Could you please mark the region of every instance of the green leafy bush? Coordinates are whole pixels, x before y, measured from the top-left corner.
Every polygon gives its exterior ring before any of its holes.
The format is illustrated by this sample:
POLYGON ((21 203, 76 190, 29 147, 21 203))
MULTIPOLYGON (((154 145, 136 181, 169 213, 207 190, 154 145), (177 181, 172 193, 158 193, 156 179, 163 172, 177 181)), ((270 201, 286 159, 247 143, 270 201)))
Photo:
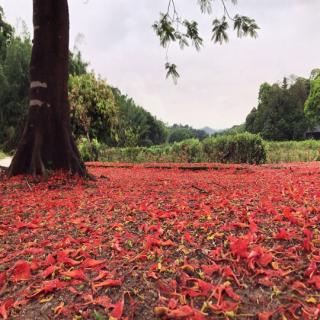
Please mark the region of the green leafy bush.
MULTIPOLYGON (((140 163, 145 162, 166 163, 173 162, 177 163, 182 162, 225 162, 270 163, 312 161, 320 160, 320 141, 313 140, 299 141, 285 141, 281 142, 267 141, 262 141, 259 136, 249 135, 254 139, 249 138, 238 137, 234 140, 235 134, 226 139, 222 137, 209 138, 201 142, 192 139, 169 145, 170 144, 149 147, 113 148, 104 145, 99 148, 99 161, 116 162, 131 162, 140 163), (237 151, 238 155, 232 158, 223 156, 228 148, 232 148, 237 151), (231 145, 230 140, 235 143, 236 147, 231 145), (238 140, 242 140, 241 144, 238 140)), ((244 135, 248 137, 248 133, 244 135)))
POLYGON ((119 111, 115 103, 115 100, 111 89, 104 80, 91 73, 78 76, 71 76, 69 82, 69 94, 71 117, 72 130, 76 138, 85 137, 93 141, 93 139, 99 139, 99 141, 110 144, 115 143, 117 139, 116 129, 118 124, 118 115, 119 111))
POLYGON ((78 148, 82 159, 84 161, 96 161, 100 158, 101 148, 102 148, 100 143, 96 139, 92 139, 91 141, 86 138, 81 138, 78 144, 78 148))
POLYGON ((242 134, 219 136, 214 138, 208 138, 203 141, 203 150, 206 155, 208 161, 214 162, 229 163, 239 163, 260 164, 266 162, 266 152, 264 144, 262 138, 258 135, 247 133, 242 133, 242 134))
POLYGON ((153 146, 148 148, 144 147, 138 147, 116 148, 110 148, 105 146, 102 151, 100 155, 100 160, 110 162, 136 162, 134 163, 149 162, 183 162, 179 157, 175 159, 172 153, 172 147, 169 145, 165 145, 163 146, 153 146))
POLYGON ((187 162, 191 163, 202 162, 242 163, 258 164, 265 163, 266 159, 266 153, 264 143, 260 136, 248 133, 227 136, 221 136, 213 138, 208 138, 201 142, 197 139, 190 139, 175 143, 172 145, 154 146, 149 148, 143 147, 114 148, 102 147, 100 161, 121 162, 187 162))
POLYGON ((182 160, 182 162, 188 162, 190 163, 199 162, 203 161, 203 154, 202 145, 200 141, 196 139, 189 139, 183 141, 174 143, 172 147, 172 151, 173 157, 182 160))

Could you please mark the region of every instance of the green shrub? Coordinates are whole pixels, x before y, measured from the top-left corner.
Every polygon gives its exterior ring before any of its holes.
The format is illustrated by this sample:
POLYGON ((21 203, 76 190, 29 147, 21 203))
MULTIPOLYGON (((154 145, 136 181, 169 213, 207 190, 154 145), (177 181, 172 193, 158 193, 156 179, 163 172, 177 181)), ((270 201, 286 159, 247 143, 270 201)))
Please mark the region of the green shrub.
MULTIPOLYGON (((112 148, 105 145, 99 147, 99 160, 110 162, 136 162, 134 163, 151 162, 165 163, 174 162, 208 162, 241 163, 270 163, 289 162, 314 161, 320 159, 320 141, 313 140, 301 141, 265 142, 258 136, 246 133, 244 134, 221 136, 208 138, 201 142, 195 139, 191 139, 170 145, 168 144, 148 147, 112 148)), ((86 159, 91 158, 93 156, 86 156, 86 159)))
POLYGON ((116 143, 116 131, 118 124, 119 110, 115 103, 115 99, 111 89, 104 80, 91 73, 89 74, 83 74, 79 76, 71 76, 69 80, 69 90, 70 110, 72 130, 76 138, 87 137, 92 141, 95 139, 105 143, 116 143))
POLYGON ((144 147, 110 148, 105 145, 100 153, 100 161, 117 162, 134 162, 138 163, 145 162, 189 162, 187 163, 204 162, 241 163, 259 164, 266 162, 266 153, 263 142, 260 136, 246 133, 229 136, 221 136, 214 138, 208 138, 201 142, 197 139, 190 139, 174 143, 173 145, 153 146, 148 148, 144 147))
POLYGON ((172 151, 173 157, 179 161, 180 162, 187 162, 191 163, 195 162, 199 162, 203 161, 203 153, 202 146, 201 142, 197 139, 190 139, 174 143, 172 147, 172 151))
POLYGON ((87 138, 81 138, 78 144, 78 148, 82 159, 84 161, 96 161, 99 159, 101 150, 101 145, 96 139, 92 139, 90 142, 87 138))
POLYGON ((220 136, 213 138, 208 138, 203 141, 203 150, 207 158, 207 161, 213 162, 230 163, 238 163, 261 164, 266 162, 266 152, 264 144, 262 138, 258 135, 247 133, 243 133, 239 134, 220 136))
POLYGON ((172 153, 172 149, 170 145, 163 146, 152 146, 148 148, 144 147, 138 147, 116 148, 111 148, 107 146, 103 147, 100 153, 100 160, 110 162, 132 162, 136 163, 149 162, 173 162, 174 160, 172 153))

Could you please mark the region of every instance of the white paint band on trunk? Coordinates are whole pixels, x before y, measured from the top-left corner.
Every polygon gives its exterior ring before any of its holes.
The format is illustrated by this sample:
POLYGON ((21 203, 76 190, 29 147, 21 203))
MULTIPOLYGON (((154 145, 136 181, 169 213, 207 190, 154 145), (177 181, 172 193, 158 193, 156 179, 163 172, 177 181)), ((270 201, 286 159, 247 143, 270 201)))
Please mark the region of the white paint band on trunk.
POLYGON ((32 107, 36 106, 41 107, 43 107, 41 106, 45 103, 44 102, 40 100, 34 99, 35 100, 30 100, 29 106, 32 107))
POLYGON ((30 84, 30 88, 47 88, 47 83, 39 81, 32 81, 30 84))

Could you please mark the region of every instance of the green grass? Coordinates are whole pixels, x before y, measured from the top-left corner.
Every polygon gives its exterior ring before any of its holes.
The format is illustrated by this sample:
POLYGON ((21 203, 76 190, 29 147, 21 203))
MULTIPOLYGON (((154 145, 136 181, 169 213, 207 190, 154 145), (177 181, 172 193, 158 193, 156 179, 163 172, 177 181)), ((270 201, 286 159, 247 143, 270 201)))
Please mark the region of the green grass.
POLYGON ((320 161, 320 141, 314 140, 306 140, 304 141, 294 141, 272 142, 266 142, 267 156, 267 163, 278 163, 299 162, 320 161))

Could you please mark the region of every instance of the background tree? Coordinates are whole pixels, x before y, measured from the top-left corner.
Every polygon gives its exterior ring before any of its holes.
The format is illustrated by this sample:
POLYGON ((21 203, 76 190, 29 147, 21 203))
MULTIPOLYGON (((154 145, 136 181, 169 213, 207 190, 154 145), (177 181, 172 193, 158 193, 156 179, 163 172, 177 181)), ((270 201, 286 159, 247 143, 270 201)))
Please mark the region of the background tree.
POLYGON ((171 143, 178 142, 189 139, 195 138, 195 137, 194 133, 190 129, 180 126, 176 126, 178 125, 174 126, 173 127, 170 131, 170 133, 168 137, 168 142, 171 143))
POLYGON ((126 95, 122 94, 118 88, 111 88, 115 97, 116 104, 119 108, 119 120, 118 141, 117 146, 124 147, 157 145, 166 142, 167 132, 164 124, 153 116, 147 111, 140 106, 137 105, 132 98, 130 98, 126 95))
POLYGON ((293 140, 302 139, 308 126, 307 120, 304 114, 304 105, 309 93, 309 79, 298 78, 289 86, 287 78, 286 77, 281 85, 277 84, 272 85, 265 83, 260 86, 258 102, 257 108, 253 108, 246 119, 245 128, 248 132, 255 133, 260 133, 263 138, 269 140, 293 140))
POLYGON ((294 83, 292 84, 288 90, 289 92, 289 97, 292 108, 291 112, 287 116, 288 122, 291 123, 291 131, 292 129, 291 139, 296 140, 300 140, 305 138, 305 134, 307 130, 309 125, 309 121, 306 116, 304 108, 306 99, 307 99, 310 92, 310 80, 302 77, 298 77, 294 83))
POLYGON ((0 61, 3 61, 6 55, 6 49, 11 40, 13 36, 13 31, 14 33, 13 27, 5 21, 3 8, 0 5, 0 61))
MULTIPOLYGON (((69 30, 68 0, 33 0, 33 13, 34 35, 30 69, 30 97, 28 119, 21 140, 8 172, 11 175, 27 173, 35 174, 45 174, 47 169, 61 169, 82 175, 87 173, 81 160, 71 132, 70 117, 70 110, 68 102, 68 82, 69 30)), ((179 42, 181 47, 188 45, 190 40, 197 50, 203 44, 198 32, 198 24, 194 21, 182 20, 177 11, 173 0, 169 0, 167 13, 161 15, 160 20, 153 25, 163 47, 167 47, 170 42, 179 42)), ((228 19, 232 21, 239 37, 249 35, 255 37, 258 28, 255 21, 247 17, 238 15, 232 18, 229 14, 224 0, 221 1, 224 8, 224 16, 220 19, 213 19, 212 40, 221 43, 227 39, 228 19)), ((213 0, 198 0, 202 12, 211 13, 213 0)), ((175 65, 167 62, 166 67, 169 75, 178 76, 175 65)))
POLYGON ((314 69, 311 73, 311 85, 310 94, 308 98, 305 103, 305 111, 306 115, 310 122, 311 126, 315 126, 320 124, 320 69, 314 69))
MULTIPOLYGON (((0 94, 0 148, 8 152, 12 151, 17 145, 22 134, 28 111, 29 75, 29 68, 32 46, 29 34, 25 26, 23 33, 17 35, 14 31, 11 35, 10 41, 6 42, 6 47, 2 49, 3 54, 0 63, 0 85, 1 89, 0 94)), ((88 63, 84 62, 79 51, 75 53, 69 51, 69 73, 72 77, 87 74, 87 69, 88 63)), ((13 27, 9 27, 13 30, 13 27)))
POLYGON ((314 80, 318 78, 319 76, 320 78, 320 68, 316 68, 312 70, 310 74, 310 80, 314 80))
POLYGON ((80 76, 88 73, 87 70, 89 63, 84 61, 82 57, 82 55, 80 51, 77 51, 73 52, 69 51, 69 75, 74 76, 80 76))
POLYGON ((116 105, 114 96, 111 89, 104 80, 97 78, 91 73, 70 77, 69 86, 69 97, 70 101, 72 130, 76 138, 86 137, 90 143, 91 139, 96 139, 107 144, 113 144, 117 139, 117 133, 119 114, 119 110, 116 105))
MULTIPOLYGON (((11 26, 7 28, 11 30, 10 37, 10 41, 7 41, 5 47, 0 47, 2 52, 0 62, 0 129, 0 146, 6 150, 11 150, 16 146, 21 135, 27 113, 29 82, 28 72, 31 53, 31 43, 29 34, 26 30, 20 35, 15 35, 11 26)), ((0 37, 3 35, 1 32, 0 37)))
POLYGON ((183 140, 195 138, 201 141, 208 137, 209 136, 204 130, 200 129, 195 129, 188 125, 174 124, 173 126, 169 127, 169 131, 168 142, 170 143, 179 142, 183 140))
POLYGON ((201 141, 203 140, 209 136, 207 132, 202 129, 196 129, 192 128, 192 130, 194 134, 195 138, 201 141))
MULTIPOLYGON (((138 105, 129 97, 121 93, 119 89, 112 88, 102 79, 97 78, 94 74, 88 74, 87 69, 89 64, 84 61, 80 51, 69 52, 69 95, 71 106, 71 120, 73 135, 78 142, 83 137, 88 138, 88 145, 95 139, 110 146, 147 146, 164 143, 167 135, 167 130, 164 124, 138 105)), ((3 50, 3 58, 0 63, 0 84, 1 88, 0 95, 0 148, 9 152, 16 148, 23 129, 28 110, 29 72, 28 72, 32 48, 29 32, 25 29, 21 35, 16 35, 14 31, 10 36, 10 41, 5 42, 6 46, 3 50)), ((8 29, 14 29, 7 23, 8 29)))
POLYGON ((25 173, 38 174, 45 174, 47 169, 62 169, 83 175, 86 173, 71 132, 68 96, 69 20, 68 1, 64 0, 57 1, 53 0, 33 0, 33 15, 34 35, 30 69, 30 97, 28 119, 16 153, 9 169, 9 175, 13 175, 25 173))

